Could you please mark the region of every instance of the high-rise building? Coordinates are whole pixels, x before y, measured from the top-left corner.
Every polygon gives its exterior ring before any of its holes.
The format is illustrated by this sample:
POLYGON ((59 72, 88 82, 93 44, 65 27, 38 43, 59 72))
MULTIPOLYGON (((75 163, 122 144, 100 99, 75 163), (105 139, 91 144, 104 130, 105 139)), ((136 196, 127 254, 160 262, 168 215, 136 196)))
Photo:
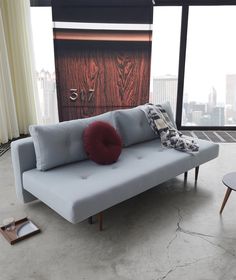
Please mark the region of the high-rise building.
POLYGON ((171 75, 166 75, 164 76, 158 77, 153 79, 153 92, 151 96, 150 97, 150 102, 154 103, 155 104, 159 104, 164 102, 169 101, 175 118, 176 112, 177 93, 177 89, 178 81, 177 76, 171 75))
POLYGON ((183 119, 183 125, 190 125, 188 126, 195 125, 202 125, 202 119, 206 116, 207 110, 207 104, 203 103, 198 103, 195 101, 191 101, 188 103, 184 103, 183 110, 184 108, 183 112, 185 113, 185 119, 183 119))
POLYGON ((39 95, 40 107, 41 105, 42 119, 43 123, 53 123, 58 122, 58 117, 56 88, 55 81, 55 73, 49 73, 49 72, 42 69, 38 74, 37 77, 39 95))
POLYGON ((225 124, 225 108, 223 107, 217 106, 219 107, 214 107, 211 115, 211 125, 214 126, 224 126, 225 124))
POLYGON ((233 123, 235 123, 236 121, 236 74, 229 74, 231 75, 226 75, 226 115, 226 124, 233 123))
POLYGON ((192 121, 193 125, 200 125, 201 123, 201 119, 203 115, 203 112, 201 111, 193 111, 192 114, 192 121))
POLYGON ((214 110, 212 109, 215 108, 217 104, 217 92, 215 88, 213 87, 212 87, 210 92, 208 96, 208 105, 207 108, 208 106, 207 110, 209 114, 210 113, 214 110))

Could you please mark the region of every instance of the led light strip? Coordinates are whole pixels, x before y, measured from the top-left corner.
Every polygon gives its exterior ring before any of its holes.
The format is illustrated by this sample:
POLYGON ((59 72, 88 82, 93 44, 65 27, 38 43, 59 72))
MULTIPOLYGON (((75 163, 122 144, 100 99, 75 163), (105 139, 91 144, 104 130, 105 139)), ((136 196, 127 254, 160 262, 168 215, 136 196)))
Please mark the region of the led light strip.
POLYGON ((152 24, 129 24, 109 23, 95 23, 75 22, 61 22, 57 21, 52 23, 54 28, 67 29, 81 29, 100 30, 122 30, 143 31, 151 31, 152 29, 152 24))

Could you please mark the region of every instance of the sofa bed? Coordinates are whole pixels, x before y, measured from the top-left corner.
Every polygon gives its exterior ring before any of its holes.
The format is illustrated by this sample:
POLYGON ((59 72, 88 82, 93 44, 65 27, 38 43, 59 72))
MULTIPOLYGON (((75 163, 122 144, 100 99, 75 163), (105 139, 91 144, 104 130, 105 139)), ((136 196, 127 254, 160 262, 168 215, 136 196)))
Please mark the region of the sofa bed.
MULTIPOLYGON (((125 109, 109 112, 90 118, 67 121, 52 125, 36 125, 30 127, 31 137, 14 141, 11 146, 13 167, 15 179, 15 185, 17 196, 23 203, 27 203, 39 199, 68 221, 72 223, 77 223, 93 216, 98 213, 100 230, 102 228, 102 214, 104 210, 139 194, 183 173, 187 174, 188 170, 196 168, 195 180, 197 180, 199 166, 217 157, 219 150, 219 144, 197 139, 199 146, 199 152, 195 154, 187 153, 163 147, 158 136, 153 132, 149 125, 144 112, 138 107, 130 109, 125 109), (117 162, 109 165, 100 165, 89 159, 84 149, 83 140, 83 133, 87 126, 96 121, 107 122, 115 128, 122 140, 122 151, 117 162)), ((166 111, 174 124, 174 121, 169 102, 161 105, 166 111)))

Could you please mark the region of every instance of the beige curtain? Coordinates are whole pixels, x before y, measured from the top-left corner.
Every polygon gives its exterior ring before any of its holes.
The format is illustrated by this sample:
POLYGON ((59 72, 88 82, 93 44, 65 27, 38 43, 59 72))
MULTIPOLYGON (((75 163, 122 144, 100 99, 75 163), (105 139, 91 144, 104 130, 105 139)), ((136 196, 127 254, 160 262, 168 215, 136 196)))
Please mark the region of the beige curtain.
POLYGON ((8 60, 6 44, 4 33, 2 18, 1 9, 0 12, 0 143, 6 143, 8 140, 19 136, 19 133, 16 113, 15 106, 12 84, 9 65, 8 60))
MULTIPOLYGON (((8 88, 12 88, 14 96, 14 102, 12 97, 5 105, 10 112, 16 112, 18 127, 20 134, 27 134, 29 125, 37 123, 37 113, 39 116, 39 111, 36 106, 38 103, 36 99, 38 95, 37 96, 36 74, 34 64, 34 57, 32 43, 32 36, 30 16, 30 4, 29 0, 0 0, 0 6, 3 24, 3 31, 0 35, 0 41, 5 40, 6 44, 7 55, 4 59, 9 61, 10 75, 8 81, 13 85, 8 88)), ((3 104, 3 99, 7 100, 6 96, 9 91, 7 86, 7 90, 3 91, 0 87, 1 92, 0 97, 0 103, 3 104)), ((7 130, 3 130, 1 124, 0 129, 0 135, 7 130)), ((1 117, 3 123, 4 121, 2 115, 4 115, 4 110, 1 110, 1 117)), ((9 140, 16 135, 10 134, 8 136, 9 140)), ((4 142, 6 137, 4 138, 1 136, 0 142, 4 142)), ((7 125, 8 131, 10 127, 7 125)), ((1 46, 1 53, 2 51, 2 44, 1 46)))

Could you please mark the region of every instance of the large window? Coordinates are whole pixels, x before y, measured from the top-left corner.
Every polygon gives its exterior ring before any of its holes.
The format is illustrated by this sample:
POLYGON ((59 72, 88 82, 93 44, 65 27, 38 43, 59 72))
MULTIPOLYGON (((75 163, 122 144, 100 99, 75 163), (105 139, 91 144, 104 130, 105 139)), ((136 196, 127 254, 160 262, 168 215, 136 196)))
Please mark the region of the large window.
POLYGON ((153 31, 152 50, 152 54, 150 88, 150 102, 157 104, 169 101, 175 116, 176 110, 177 93, 178 75, 180 33, 181 23, 181 7, 154 7, 153 22, 153 31))
POLYGON ((55 72, 53 40, 52 25, 52 14, 51 7, 31 7, 31 20, 32 24, 33 38, 37 76, 37 81, 39 97, 38 99, 39 103, 39 107, 41 111, 41 122, 46 124, 58 122, 57 96, 56 95, 55 72))
POLYGON ((182 126, 229 126, 236 125, 236 36, 234 35, 236 31, 236 6, 190 6, 189 11, 186 57, 184 89, 182 116, 182 126))
MULTIPOLYGON (((183 128, 196 128, 226 127, 231 128, 236 127, 236 35, 236 0, 187 0, 165 0, 156 2, 154 7, 153 24, 152 56, 150 86, 150 102, 155 103, 170 102, 174 115, 177 115, 177 124, 183 128)), ((39 15, 41 8, 34 8, 32 19, 35 40, 39 89, 41 86, 41 97, 40 101, 44 110, 45 122, 52 122, 50 115, 57 117, 56 94, 45 94, 45 76, 48 77, 50 92, 55 92, 55 79, 53 64, 53 52, 51 27, 45 25, 51 25, 51 8, 47 7, 45 11, 39 15), (49 48, 45 42, 47 36, 47 42, 51 44, 49 48), (50 30, 50 36, 44 35, 50 30), (54 86, 52 86, 51 80, 54 80, 54 86), (56 112, 51 115, 50 111, 56 112), (47 65, 49 61, 51 66, 47 65), (53 104, 48 106, 44 104, 53 104)), ((31 0, 31 2, 43 2, 43 0, 31 0)))

